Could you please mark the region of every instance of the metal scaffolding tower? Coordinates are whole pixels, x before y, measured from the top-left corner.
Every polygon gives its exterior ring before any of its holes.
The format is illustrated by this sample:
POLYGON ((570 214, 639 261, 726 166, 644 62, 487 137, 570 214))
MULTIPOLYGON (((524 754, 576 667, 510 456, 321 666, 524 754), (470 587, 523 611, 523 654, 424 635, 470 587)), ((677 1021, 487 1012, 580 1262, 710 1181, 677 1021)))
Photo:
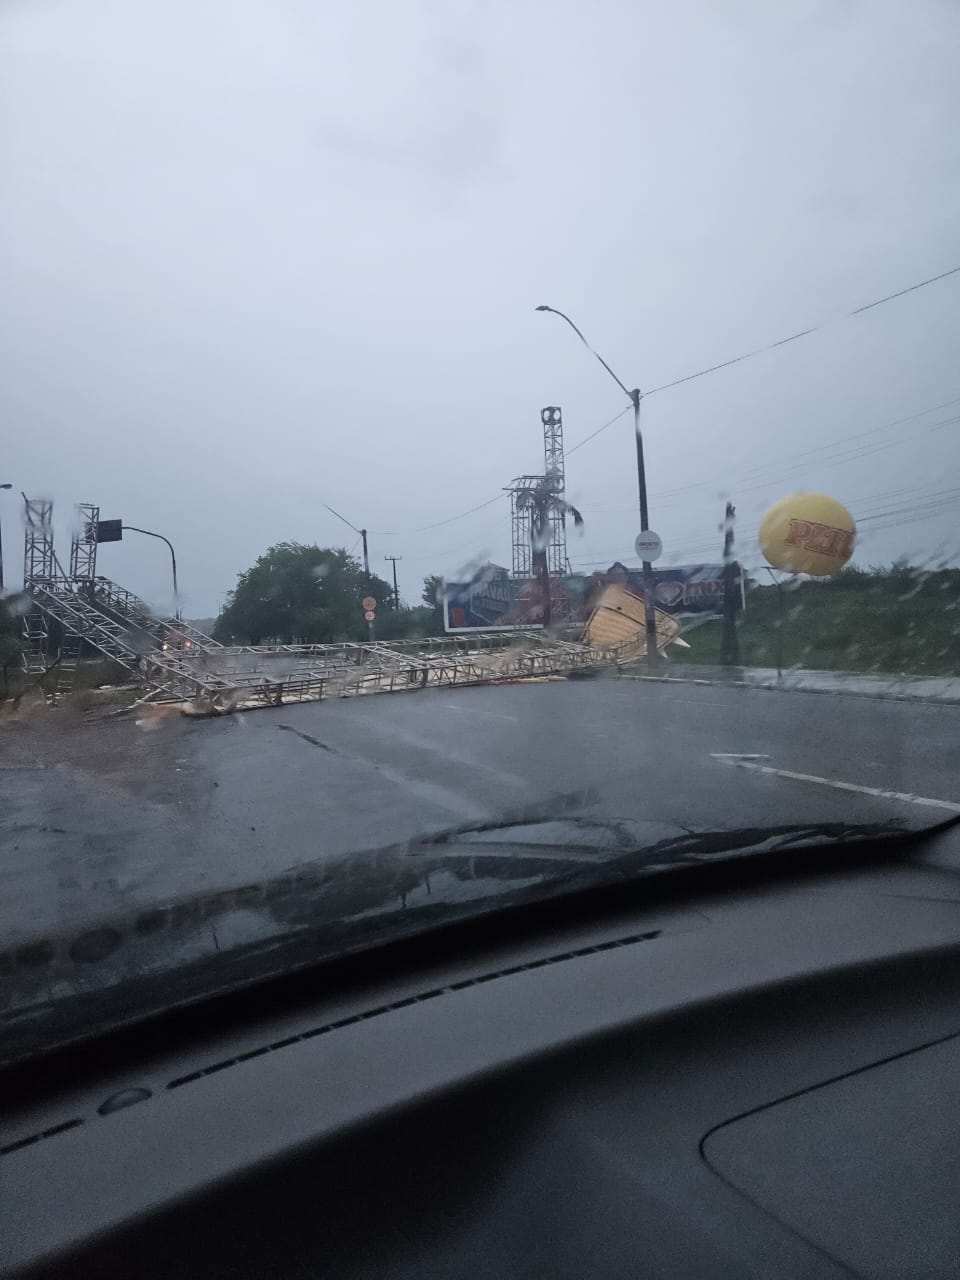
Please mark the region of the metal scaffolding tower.
MULTIPOLYGON (((563 498, 565 490, 565 480, 562 414, 559 406, 547 406, 540 411, 544 435, 545 475, 551 479, 558 497, 563 498)), ((571 572, 567 552, 565 517, 560 511, 552 513, 550 523, 550 539, 548 545, 548 566, 551 574, 562 575, 571 572)))
POLYGON ((23 666, 30 675, 40 676, 57 666, 56 690, 46 689, 49 700, 56 701, 69 691, 86 644, 114 661, 158 694, 182 698, 211 695, 224 687, 225 682, 216 675, 209 675, 194 658, 220 646, 188 625, 151 617, 144 603, 107 580, 96 577, 96 525, 100 509, 92 503, 80 505, 81 526, 72 539, 69 572, 63 569, 54 551, 51 501, 25 499, 24 588, 32 603, 23 620, 23 666), (57 641, 56 662, 51 657, 51 632, 57 641), (181 649, 189 655, 190 661, 183 661, 181 649))
MULTIPOLYGON (((35 584, 54 585, 57 576, 52 527, 52 502, 44 499, 27 499, 24 494, 24 568, 23 572, 24 590, 31 593, 35 584)), ((27 675, 37 677, 43 674, 49 666, 49 629, 46 614, 33 605, 22 617, 22 664, 27 675)))
MULTIPOLYGON (((531 515, 528 494, 547 485, 559 498, 563 497, 565 488, 562 413, 558 406, 547 406, 540 411, 544 435, 544 475, 526 475, 515 478, 507 488, 511 501, 512 574, 514 578, 527 578, 532 574, 531 515)), ((565 520, 561 510, 551 510, 548 519, 547 562, 550 576, 562 576, 570 571, 567 553, 565 520)))
POLYGON ((531 513, 524 496, 544 482, 542 476, 528 475, 515 478, 507 489, 510 495, 512 554, 512 577, 517 578, 530 578, 532 571, 531 513))
POLYGON ((558 491, 562 496, 564 488, 564 461, 562 416, 561 409, 556 406, 549 406, 541 409, 541 419, 544 430, 545 475, 554 475, 558 478, 559 486, 558 491))
POLYGON ((100 513, 99 505, 85 503, 77 504, 78 526, 72 537, 70 557, 70 577, 74 580, 92 583, 96 577, 97 539, 96 534, 100 513))
POLYGON ((57 576, 52 527, 52 501, 44 499, 27 499, 24 494, 24 520, 25 530, 24 553, 24 571, 23 576, 25 589, 36 582, 54 582, 57 576))

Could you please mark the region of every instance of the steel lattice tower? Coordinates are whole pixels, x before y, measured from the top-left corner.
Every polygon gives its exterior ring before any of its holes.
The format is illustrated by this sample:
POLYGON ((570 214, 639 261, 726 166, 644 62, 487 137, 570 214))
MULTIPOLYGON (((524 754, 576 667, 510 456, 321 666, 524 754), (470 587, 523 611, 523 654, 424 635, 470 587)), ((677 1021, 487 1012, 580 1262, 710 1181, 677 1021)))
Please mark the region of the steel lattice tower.
POLYGON ((559 491, 562 495, 564 484, 564 461, 562 416, 561 409, 556 406, 549 406, 540 410, 544 433, 544 445, 545 475, 557 475, 559 482, 559 491))
MULTIPOLYGON (((565 487, 562 416, 561 409, 555 405, 541 409, 541 421, 543 426, 545 471, 543 475, 527 475, 518 477, 507 487, 511 500, 512 572, 513 578, 528 578, 532 572, 531 531, 531 513, 522 496, 547 484, 559 498, 563 497, 565 487)), ((561 576, 569 572, 567 554, 565 521, 561 510, 550 511, 548 530, 547 557, 548 570, 551 576, 561 576)))
POLYGON ((539 486, 543 480, 543 476, 527 475, 515 478, 507 489, 510 495, 511 510, 512 560, 512 577, 519 579, 530 578, 532 571, 531 516, 530 509, 523 504, 522 495, 539 486))
POLYGON ((80 503, 77 508, 79 526, 72 538, 70 557, 70 578, 92 583, 96 576, 97 540, 96 534, 100 511, 98 504, 80 503))
MULTIPOLYGON (((36 584, 51 586, 57 580, 52 528, 52 501, 41 499, 27 499, 24 494, 24 568, 23 572, 24 590, 28 592, 36 584)), ((47 669, 49 637, 47 618, 38 608, 31 607, 23 617, 22 626, 23 641, 22 660, 25 671, 32 675, 41 675, 47 669)))
MULTIPOLYGON (((543 426, 544 444, 545 475, 551 478, 558 497, 563 498, 565 487, 562 411, 559 406, 546 406, 541 411, 541 421, 543 426)), ((570 569, 567 553, 565 519, 561 511, 551 512, 550 525, 550 537, 547 551, 549 572, 554 576, 569 573, 570 569)))
POLYGON ((52 501, 44 499, 28 499, 24 497, 25 506, 24 513, 25 536, 24 543, 24 585, 25 589, 35 582, 51 583, 57 578, 52 528, 52 501))

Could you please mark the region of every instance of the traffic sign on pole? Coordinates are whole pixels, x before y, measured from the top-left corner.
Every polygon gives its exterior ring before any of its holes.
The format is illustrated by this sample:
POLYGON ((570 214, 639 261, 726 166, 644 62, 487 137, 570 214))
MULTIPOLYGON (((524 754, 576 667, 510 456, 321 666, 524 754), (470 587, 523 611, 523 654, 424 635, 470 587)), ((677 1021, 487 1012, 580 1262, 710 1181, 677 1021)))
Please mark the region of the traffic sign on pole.
POLYGON ((368 595, 363 598, 361 603, 364 610, 369 612, 370 611, 375 610, 377 602, 373 597, 368 595))
POLYGON ((122 541, 122 520, 118 519, 100 520, 86 527, 86 540, 100 543, 118 541, 122 541))
POLYGON ((369 609, 364 612, 364 618, 366 622, 370 623, 374 622, 376 616, 374 610, 369 609))
POLYGON ((637 535, 634 545, 636 554, 643 561, 652 562, 658 560, 662 554, 663 548, 662 541, 658 534, 651 530, 646 530, 637 535))

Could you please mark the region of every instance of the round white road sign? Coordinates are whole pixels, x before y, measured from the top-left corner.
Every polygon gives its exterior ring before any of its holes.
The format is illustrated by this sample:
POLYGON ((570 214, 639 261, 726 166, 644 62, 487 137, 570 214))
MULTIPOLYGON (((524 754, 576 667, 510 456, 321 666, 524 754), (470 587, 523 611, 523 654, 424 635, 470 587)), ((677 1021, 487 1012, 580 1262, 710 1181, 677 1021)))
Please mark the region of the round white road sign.
POLYGON ((374 621, 376 616, 374 610, 366 610, 364 614, 364 618, 366 622, 371 623, 374 621))
POLYGON ((662 541, 658 534, 651 530, 646 530, 637 535, 634 546, 636 553, 641 560, 650 562, 658 560, 662 554, 663 548, 662 541))

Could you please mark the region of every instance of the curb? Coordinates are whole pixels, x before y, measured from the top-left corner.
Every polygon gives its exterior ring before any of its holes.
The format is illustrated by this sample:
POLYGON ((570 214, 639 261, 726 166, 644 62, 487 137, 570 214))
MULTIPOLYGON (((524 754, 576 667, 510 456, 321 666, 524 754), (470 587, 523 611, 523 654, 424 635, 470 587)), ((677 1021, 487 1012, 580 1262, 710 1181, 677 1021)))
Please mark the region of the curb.
POLYGON ((813 694, 823 696, 840 696, 874 700, 882 700, 922 704, 930 703, 935 705, 960 707, 960 696, 940 695, 928 695, 838 688, 830 689, 789 685, 773 682, 756 683, 752 681, 663 676, 639 675, 618 671, 618 678, 650 683, 694 685, 713 687, 739 688, 762 692, 805 694, 813 694))

